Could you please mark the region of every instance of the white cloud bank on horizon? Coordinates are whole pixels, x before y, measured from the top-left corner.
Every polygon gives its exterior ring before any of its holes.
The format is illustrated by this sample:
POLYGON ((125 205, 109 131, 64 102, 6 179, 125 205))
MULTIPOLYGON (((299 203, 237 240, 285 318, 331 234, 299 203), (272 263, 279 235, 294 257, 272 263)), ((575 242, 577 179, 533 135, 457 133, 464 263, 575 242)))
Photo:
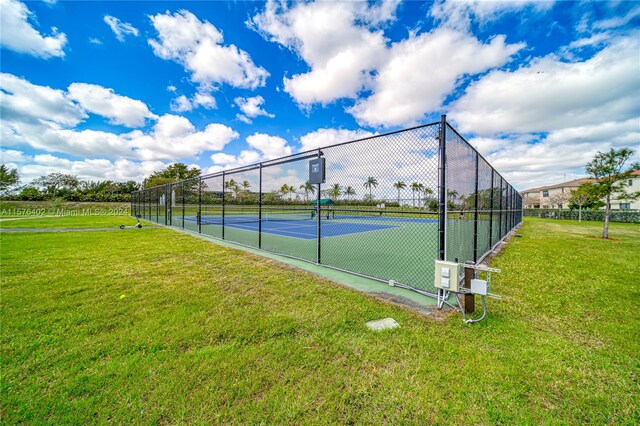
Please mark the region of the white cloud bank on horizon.
POLYGON ((100 86, 82 83, 71 83, 68 92, 34 84, 10 74, 2 73, 0 77, 0 96, 3 119, 0 128, 4 146, 27 146, 49 152, 58 152, 76 156, 96 157, 102 156, 144 160, 173 160, 195 156, 205 151, 220 151, 231 141, 238 138, 238 133, 229 127, 218 123, 211 123, 199 132, 187 118, 170 114, 158 116, 150 112, 146 105, 140 101, 116 94, 112 90, 100 86), (137 127, 144 125, 146 119, 155 120, 148 131, 135 130, 119 134, 110 132, 76 128, 88 117, 87 111, 106 117, 111 123, 137 127))

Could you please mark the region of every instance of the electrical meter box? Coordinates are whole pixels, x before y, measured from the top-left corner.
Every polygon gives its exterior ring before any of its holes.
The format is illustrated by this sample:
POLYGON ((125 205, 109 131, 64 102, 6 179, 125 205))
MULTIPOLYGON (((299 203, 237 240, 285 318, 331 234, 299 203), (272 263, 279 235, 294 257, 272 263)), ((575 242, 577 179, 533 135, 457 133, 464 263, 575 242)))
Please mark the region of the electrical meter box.
POLYGON ((309 182, 312 184, 320 184, 325 183, 325 157, 318 157, 320 158, 313 159, 309 161, 309 182))
POLYGON ((453 292, 459 292, 459 286, 462 268, 459 263, 437 260, 435 262, 435 287, 441 289, 453 292))

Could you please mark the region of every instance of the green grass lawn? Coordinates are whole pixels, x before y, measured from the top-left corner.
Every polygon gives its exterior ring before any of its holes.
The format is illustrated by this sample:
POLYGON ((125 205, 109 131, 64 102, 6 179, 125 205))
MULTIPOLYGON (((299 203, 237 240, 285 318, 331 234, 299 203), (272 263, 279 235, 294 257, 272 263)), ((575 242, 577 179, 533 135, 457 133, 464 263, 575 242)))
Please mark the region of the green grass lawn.
POLYGON ((472 327, 463 325, 458 314, 439 321, 382 302, 264 258, 219 246, 163 228, 112 232, 49 234, 0 234, 2 271, 1 350, 1 415, 3 424, 169 423, 362 424, 638 424, 640 420, 640 318, 637 307, 640 301, 640 226, 612 223, 610 241, 598 240, 601 223, 527 219, 520 234, 492 264, 503 269, 491 289, 504 297, 501 301, 489 300, 489 319, 472 327), (377 334, 366 329, 365 321, 391 316, 401 324, 401 328, 377 334))
MULTIPOLYGON (((129 216, 115 216, 92 215, 90 216, 64 216, 42 217, 34 216, 22 217, 0 218, 0 228, 69 228, 118 227, 121 225, 132 226, 136 224, 136 220, 129 216)), ((149 222, 141 221, 142 225, 156 225, 149 222)))
MULTIPOLYGON (((130 215, 130 203, 94 203, 66 202, 58 200, 46 201, 4 201, 0 201, 0 228, 79 228, 102 227, 117 227, 123 224, 128 226, 135 225, 136 221, 130 215)), ((152 225, 148 222, 143 222, 143 225, 152 225)))

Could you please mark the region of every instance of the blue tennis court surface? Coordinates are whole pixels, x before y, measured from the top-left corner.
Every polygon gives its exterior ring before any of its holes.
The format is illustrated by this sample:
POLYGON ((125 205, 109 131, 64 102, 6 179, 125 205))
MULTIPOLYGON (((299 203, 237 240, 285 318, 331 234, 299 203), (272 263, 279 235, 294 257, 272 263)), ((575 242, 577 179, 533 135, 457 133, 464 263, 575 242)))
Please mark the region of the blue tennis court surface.
MULTIPOLYGON (((310 240, 317 238, 317 223, 312 220, 280 220, 272 222, 262 221, 262 232, 277 235, 310 240)), ((321 227, 321 234, 323 238, 390 229, 398 228, 398 226, 363 223, 354 223, 340 222, 336 220, 323 220, 321 227)), ((233 222, 233 217, 229 217, 229 223, 225 220, 225 228, 232 228, 249 231, 258 232, 260 224, 258 221, 252 222, 233 222)), ((219 217, 209 218, 203 215, 202 220, 202 226, 209 225, 221 226, 221 222, 219 217)), ((197 217, 184 217, 185 221, 197 222, 197 217)))

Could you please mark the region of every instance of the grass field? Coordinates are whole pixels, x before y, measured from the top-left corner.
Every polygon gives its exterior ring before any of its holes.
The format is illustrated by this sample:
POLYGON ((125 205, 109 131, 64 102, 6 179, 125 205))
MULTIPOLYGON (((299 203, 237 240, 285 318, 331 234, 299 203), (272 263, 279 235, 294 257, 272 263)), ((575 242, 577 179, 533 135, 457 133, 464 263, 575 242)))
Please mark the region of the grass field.
POLYGON ((611 223, 611 241, 599 240, 601 223, 527 219, 518 238, 493 263, 504 270, 491 289, 505 298, 489 302, 489 319, 475 326, 464 326, 456 314, 439 321, 380 301, 263 258, 216 245, 163 228, 112 232, 0 235, 2 268, 1 413, 4 424, 167 423, 253 423, 476 424, 639 424, 640 320, 638 314, 640 270, 640 226, 611 223), (401 324, 401 328, 378 334, 366 330, 365 321, 391 316, 401 324))
MULTIPOLYGON (((66 202, 57 200, 47 201, 4 201, 0 202, 0 228, 80 228, 103 227, 117 227, 121 225, 133 225, 137 222, 130 217, 130 203, 92 203, 66 202)), ((150 224, 148 221, 143 224, 150 224)))

